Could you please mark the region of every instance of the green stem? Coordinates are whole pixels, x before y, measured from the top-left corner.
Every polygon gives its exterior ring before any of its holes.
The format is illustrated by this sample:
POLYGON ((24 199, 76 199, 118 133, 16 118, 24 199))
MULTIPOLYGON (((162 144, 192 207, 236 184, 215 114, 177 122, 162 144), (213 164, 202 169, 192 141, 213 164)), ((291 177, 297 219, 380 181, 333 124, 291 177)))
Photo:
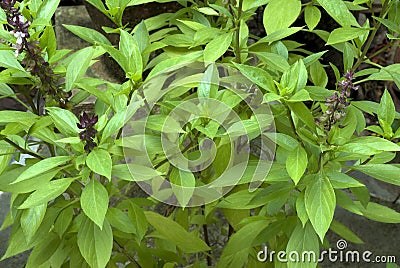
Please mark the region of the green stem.
MULTIPOLYGON (((207 245, 210 246, 209 236, 208 233, 208 229, 207 224, 204 224, 203 226, 204 240, 207 245)), ((207 262, 207 264, 210 268, 212 265, 211 252, 212 251, 208 251, 207 258, 206 256, 207 262)), ((204 217, 205 215, 205 207, 206 206, 202 205, 202 213, 204 217)))
POLYGON ((133 256, 130 255, 125 249, 122 245, 120 245, 114 238, 113 243, 114 241, 114 245, 116 245, 119 251, 128 258, 130 262, 134 265, 134 267, 138 268, 142 268, 141 267, 136 261, 133 256))
POLYGON ((238 12, 236 20, 236 30, 235 40, 236 38, 235 45, 235 53, 236 61, 237 63, 241 63, 241 57, 240 38, 241 22, 242 10, 243 4, 243 0, 239 0, 238 12))

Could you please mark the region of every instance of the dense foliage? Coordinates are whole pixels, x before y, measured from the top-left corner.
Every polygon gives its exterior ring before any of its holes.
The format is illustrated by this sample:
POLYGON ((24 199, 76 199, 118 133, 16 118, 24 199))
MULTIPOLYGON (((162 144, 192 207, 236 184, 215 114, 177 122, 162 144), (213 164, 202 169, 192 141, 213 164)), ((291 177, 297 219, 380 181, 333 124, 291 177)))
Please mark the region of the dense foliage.
POLYGON ((58 0, 2 0, 0 12, 0 67, 0 95, 19 101, 28 111, 0 111, 0 190, 12 193, 11 207, 2 229, 13 226, 5 259, 32 248, 26 267, 115 267, 119 264, 135 267, 215 266, 220 267, 316 267, 317 261, 283 263, 276 259, 266 264, 257 260, 257 252, 265 245, 271 250, 319 252, 330 245, 325 236, 329 229, 353 243, 363 243, 348 227, 333 219, 336 206, 373 220, 390 223, 400 223, 400 213, 372 202, 367 187, 351 176, 351 171, 358 170, 379 180, 400 186, 400 164, 389 163, 400 149, 399 117, 389 91, 385 90, 379 103, 352 100, 351 95, 370 80, 393 81, 400 88, 400 64, 382 66, 370 59, 368 53, 379 27, 386 27, 388 41, 385 49, 397 45, 400 31, 400 0, 382 0, 380 12, 360 25, 354 12, 372 8, 373 0, 356 0, 350 2, 339 0, 238 0, 178 1, 183 8, 174 13, 165 13, 143 21, 132 29, 122 21, 125 8, 149 2, 171 2, 166 0, 153 1, 123 0, 87 0, 115 23, 115 28, 103 27, 104 32, 119 36, 119 44, 114 45, 100 32, 79 26, 63 25, 70 31, 93 45, 77 51, 58 50, 51 18, 59 4, 58 0), (113 58, 127 75, 121 84, 85 76, 86 70, 103 55, 113 58), (291 37, 299 33, 318 36, 326 42, 325 51, 309 51, 291 37), (249 23, 260 8, 264 8, 263 21, 265 36, 255 36, 249 29, 249 23), (325 53, 334 50, 343 54, 343 67, 323 61, 325 53), (95 97, 94 110, 76 114, 72 109, 90 97, 95 97), (337 22, 337 27, 330 31, 319 29, 322 13, 337 22), (226 240, 222 250, 209 236, 217 229, 226 240), (366 126, 365 114, 376 115, 379 125, 366 126), (17 162, 21 154, 32 156, 25 163, 17 162), (34 145, 40 145, 37 151, 32 149, 34 145))

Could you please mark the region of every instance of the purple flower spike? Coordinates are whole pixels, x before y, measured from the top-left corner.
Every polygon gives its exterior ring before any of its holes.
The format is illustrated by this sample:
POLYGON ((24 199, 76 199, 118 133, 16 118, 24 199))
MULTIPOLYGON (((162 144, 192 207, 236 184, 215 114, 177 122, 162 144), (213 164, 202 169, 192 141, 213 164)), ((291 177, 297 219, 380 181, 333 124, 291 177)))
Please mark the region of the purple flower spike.
POLYGON ((79 133, 79 136, 81 140, 86 142, 85 146, 85 150, 87 151, 91 151, 95 146, 97 146, 96 142, 94 142, 95 135, 97 134, 97 130, 93 128, 95 124, 96 124, 98 120, 98 116, 94 114, 91 118, 85 111, 80 117, 79 115, 79 123, 77 123, 77 125, 79 129, 83 129, 84 130, 79 133))

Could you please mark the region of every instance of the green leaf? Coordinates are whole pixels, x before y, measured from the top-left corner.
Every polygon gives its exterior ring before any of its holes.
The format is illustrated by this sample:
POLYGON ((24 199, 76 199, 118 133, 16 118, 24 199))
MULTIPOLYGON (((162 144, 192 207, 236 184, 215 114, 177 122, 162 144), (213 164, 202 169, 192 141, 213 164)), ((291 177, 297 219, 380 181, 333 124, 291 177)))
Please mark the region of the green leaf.
POLYGON ((41 18, 45 20, 46 22, 50 22, 52 17, 60 3, 60 0, 44 0, 40 6, 37 12, 35 20, 36 19, 41 18))
POLYGON ((18 61, 12 51, 8 50, 0 50, 0 67, 11 68, 19 70, 23 72, 25 72, 25 70, 18 61))
POLYGON ((312 31, 318 24, 321 18, 321 14, 320 10, 316 7, 311 5, 307 5, 305 9, 305 15, 304 13, 305 19, 305 21, 310 31, 312 31))
POLYGON ((329 180, 322 174, 316 175, 310 175, 309 180, 305 193, 305 204, 308 215, 311 223, 321 240, 323 241, 326 233, 333 219, 334 211, 336 204, 336 200, 335 193, 331 184, 329 180))
POLYGON ((283 72, 287 71, 290 67, 289 63, 288 63, 286 58, 284 56, 274 53, 266 52, 260 51, 262 52, 254 52, 255 55, 263 62, 269 67, 267 68, 275 69, 278 71, 283 72))
POLYGON ((296 200, 296 209, 297 215, 301 222, 303 227, 305 226, 308 221, 309 218, 306 210, 305 203, 304 191, 300 193, 296 200))
POLYGON ((130 207, 128 209, 128 215, 130 219, 134 224, 136 228, 136 240, 138 244, 140 244, 146 234, 148 227, 148 223, 145 215, 143 209, 139 207, 139 206, 132 202, 128 202, 130 203, 130 207))
POLYGON ((394 210, 382 205, 373 202, 369 202, 365 208, 360 202, 356 201, 356 204, 364 216, 365 217, 374 221, 386 223, 400 223, 400 213, 394 210))
POLYGON ((11 192, 16 194, 21 193, 28 193, 43 187, 46 184, 62 169, 60 168, 51 170, 47 172, 44 172, 29 179, 14 183, 13 182, 18 176, 29 167, 23 166, 13 166, 12 168, 7 170, 0 175, 0 191, 11 192))
POLYGON ((43 267, 42 264, 43 264, 49 260, 58 248, 61 242, 60 238, 53 232, 48 232, 50 233, 46 234, 46 239, 41 242, 37 245, 35 245, 35 246, 30 254, 25 267, 30 268, 43 267))
POLYGON ((69 91, 73 89, 75 83, 79 81, 79 80, 85 73, 89 66, 91 61, 94 54, 94 48, 92 47, 87 47, 78 51, 73 55, 72 59, 67 68, 66 74, 65 87, 65 91, 69 91))
POLYGON ((339 150, 344 152, 360 154, 365 155, 372 155, 377 154, 384 151, 400 151, 400 146, 394 143, 379 137, 369 136, 365 136, 363 137, 358 137, 351 140, 350 142, 339 147, 339 150))
POLYGON ((348 194, 340 190, 336 190, 335 193, 336 195, 337 205, 353 213, 358 215, 362 215, 361 211, 360 210, 354 202, 349 196, 348 194))
POLYGON ((79 137, 67 137, 69 138, 64 138, 54 141, 57 143, 61 143, 76 144, 80 143, 81 141, 79 137))
POLYGON ((218 12, 211 8, 207 7, 203 7, 199 8, 196 10, 206 15, 214 16, 218 16, 219 14, 218 12))
POLYGON ((135 81, 137 81, 141 79, 143 68, 142 58, 140 50, 137 42, 135 38, 130 34, 124 30, 120 30, 120 40, 119 49, 124 55, 127 60, 127 69, 124 71, 128 73, 127 76, 135 81))
POLYGON ((268 225, 269 221, 265 219, 260 219, 249 223, 244 226, 231 236, 218 262, 217 268, 230 267, 247 267, 246 264, 249 258, 249 255, 252 250, 254 241, 257 237, 268 225))
POLYGON ((283 29, 276 31, 262 38, 256 43, 257 45, 261 43, 271 43, 280 40, 289 36, 293 34, 298 32, 304 28, 302 27, 290 27, 292 28, 283 29))
POLYGON ((91 219, 101 230, 103 225, 104 219, 107 212, 109 199, 107 190, 105 188, 99 181, 95 179, 91 179, 89 183, 85 187, 82 192, 80 201, 83 211, 89 219, 91 219))
POLYGON ((64 27, 68 30, 82 39, 92 44, 101 44, 112 45, 111 43, 104 35, 97 31, 93 29, 75 25, 69 25, 63 24, 63 28, 64 27))
POLYGON ((310 73, 311 79, 315 86, 319 86, 320 87, 325 88, 328 82, 328 77, 326 72, 322 64, 317 60, 310 65, 310 73))
POLYGON ((69 206, 61 211, 56 220, 54 224, 54 230, 61 238, 70 225, 74 216, 74 208, 71 206, 69 206))
POLYGON ((270 34, 279 30, 285 29, 289 27, 298 17, 300 13, 301 9, 301 0, 287 0, 283 1, 279 0, 270 0, 264 11, 263 20, 264 27, 267 33, 270 34))
POLYGON ((112 176, 114 176, 120 179, 130 181, 144 181, 152 179, 160 176, 162 174, 153 168, 141 165, 135 164, 121 164, 119 165, 114 165, 112 168, 112 176))
POLYGON ((294 138, 288 135, 281 133, 264 133, 265 137, 266 136, 274 142, 279 146, 283 147, 286 150, 291 151, 299 145, 299 142, 294 138))
POLYGON ((344 72, 351 69, 353 66, 354 62, 354 58, 357 58, 357 50, 354 45, 349 43, 350 42, 345 42, 344 44, 343 53, 343 57, 344 69, 343 67, 344 72))
POLYGON ((14 225, 11 231, 10 238, 8 239, 8 243, 7 250, 0 260, 1 261, 10 257, 18 254, 30 249, 32 245, 27 243, 26 240, 25 236, 20 226, 18 225, 14 225))
POLYGON ((363 244, 364 242, 346 226, 335 220, 333 220, 331 224, 330 229, 337 234, 342 237, 347 241, 357 244, 363 244))
POLYGON ((101 142, 103 142, 109 137, 114 134, 117 134, 118 130, 123 127, 126 114, 125 112, 119 112, 115 114, 114 115, 109 121, 103 131, 101 138, 101 142))
MULTIPOLYGON (((2 174, 5 169, 9 166, 9 164, 12 160, 16 151, 16 149, 3 141, 0 141, 0 146, 4 148, 1 151, 3 155, 0 155, 0 174, 2 174)), ((1 188, 2 182, 0 182, 0 190, 1 188)))
POLYGON ((359 26, 355 18, 349 10, 343 0, 317 0, 317 1, 327 12, 334 20, 342 26, 345 27, 355 26, 359 26))
POLYGON ((26 112, 16 111, 2 110, 4 111, 0 111, 0 123, 11 123, 13 122, 25 124, 31 126, 38 118, 38 116, 34 114, 26 112))
POLYGON ((214 62, 220 58, 228 49, 232 41, 233 32, 228 32, 230 33, 224 33, 220 35, 207 44, 204 50, 204 61, 207 63, 214 62))
POLYGON ((393 165, 387 164, 368 164, 366 165, 352 166, 351 168, 362 172, 377 179, 391 184, 400 186, 400 178, 394 174, 400 174, 400 168, 393 165))
POLYGON ((341 28, 337 28, 330 33, 327 43, 327 45, 331 45, 344 42, 355 39, 364 34, 368 31, 368 29, 362 28, 356 28, 345 27, 341 28))
POLYGON ((86 159, 86 163, 89 168, 94 172, 100 175, 102 175, 111 180, 112 162, 110 154, 105 150, 103 149, 96 148, 92 151, 91 151, 86 159))
POLYGON ((77 243, 80 251, 82 255, 86 261, 91 267, 96 268, 104 268, 108 263, 110 259, 112 251, 113 245, 113 236, 111 227, 106 218, 103 224, 102 230, 93 222, 88 218, 84 217, 79 227, 77 237, 77 243))
MULTIPOLYGON (((260 190, 256 195, 252 194, 253 197, 250 202, 247 203, 250 205, 263 204, 263 205, 269 202, 285 197, 289 197, 290 193, 293 189, 293 185, 290 181, 287 181, 283 182, 278 182, 260 190)), ((245 202, 241 204, 245 205, 245 202)))
POLYGON ((170 181, 172 184, 172 190, 176 197, 181 207, 185 208, 186 206, 189 202, 193 194, 195 187, 196 181, 194 176, 193 173, 175 168, 173 168, 173 169, 170 176, 170 181))
POLYGON ((154 67, 149 74, 146 79, 147 80, 160 73, 166 70, 170 71, 174 69, 179 68, 195 61, 203 55, 203 51, 196 51, 189 53, 185 54, 182 56, 175 57, 167 59, 161 62, 154 67))
POLYGON ((300 102, 312 100, 307 90, 303 89, 302 89, 296 93, 286 101, 290 102, 300 102))
POLYGON ((177 120, 171 116, 169 116, 161 114, 154 114, 156 115, 151 115, 146 118, 146 128, 149 129, 164 133, 183 133, 185 132, 180 124, 177 120))
POLYGON ((110 45, 106 45, 102 44, 101 47, 117 62, 124 71, 126 73, 128 73, 129 66, 128 65, 128 60, 121 51, 117 49, 110 45))
POLYGON ((275 85, 273 80, 270 74, 264 70, 260 68, 252 66, 241 64, 234 63, 235 67, 247 78, 258 86, 268 91, 268 92, 272 92, 276 93, 275 85))
POLYGON ((30 243, 33 237, 40 226, 45 215, 47 207, 47 204, 40 204, 42 205, 35 206, 27 209, 22 212, 20 221, 21 227, 26 239, 27 243, 30 243))
POLYGON ((286 248, 286 252, 288 256, 292 256, 291 253, 295 252, 299 253, 299 260, 298 262, 296 256, 293 261, 291 257, 288 258, 287 267, 289 268, 296 267, 307 268, 316 267, 318 263, 319 255, 319 243, 318 238, 311 224, 307 223, 303 228, 302 224, 298 223, 295 229, 291 234, 286 248))
POLYGON ((114 208, 109 208, 107 212, 106 217, 112 226, 123 232, 128 233, 136 233, 136 228, 135 226, 126 213, 122 212, 120 209, 114 208))
POLYGON ((199 97, 201 97, 210 98, 208 97, 214 98, 216 95, 218 89, 219 83, 219 75, 216 64, 212 63, 207 67, 207 68, 202 77, 197 92, 199 97))
POLYGON ((168 218, 162 216, 154 212, 150 211, 145 211, 144 213, 148 222, 155 228, 155 230, 167 240, 179 247, 183 252, 188 253, 192 253, 211 250, 206 243, 197 236, 192 233, 187 232, 183 227, 174 221, 168 218))
POLYGON ((64 179, 59 179, 51 181, 47 184, 42 187, 31 194, 18 209, 25 209, 37 206, 43 204, 47 204, 47 202, 52 200, 56 198, 66 191, 72 182, 78 178, 62 178, 64 179))
POLYGON ((370 200, 370 193, 367 187, 365 186, 360 186, 362 187, 358 187, 350 188, 350 190, 353 194, 361 203, 365 208, 368 204, 370 200))
POLYGON ((50 116, 53 120, 55 125, 60 132, 67 136, 76 136, 80 131, 77 125, 79 121, 75 115, 71 112, 67 110, 57 107, 46 107, 46 109, 49 113, 50 116))
POLYGON ((391 126, 395 118, 395 114, 396 112, 393 100, 392 99, 390 94, 386 88, 385 90, 380 101, 379 107, 377 113, 379 121, 380 124, 385 131, 385 133, 390 133, 393 131, 392 130, 391 126))
POLYGON ((0 94, 4 96, 14 96, 15 94, 13 90, 13 89, 9 88, 11 87, 9 86, 5 83, 0 83, 0 94))
MULTIPOLYGON (((239 210, 247 209, 251 209, 265 205, 265 203, 277 198, 276 195, 266 197, 264 196, 257 196, 260 191, 258 188, 255 192, 251 192, 247 189, 245 190, 241 190, 237 192, 231 194, 226 197, 219 202, 217 206, 218 208, 235 209, 241 209, 239 210)), ((269 186, 268 188, 272 187, 271 192, 273 188, 275 191, 278 187, 269 186)))
POLYGON ((300 90, 305 88, 307 81, 308 77, 306 68, 304 63, 302 60, 298 60, 285 72, 283 74, 281 80, 281 85, 285 88, 285 92, 282 92, 282 96, 283 95, 294 93, 300 91, 300 90))
POLYGON ((328 50, 325 50, 320 52, 312 54, 308 56, 301 60, 303 61, 305 66, 307 67, 311 66, 311 65, 319 60, 327 51, 328 50))
POLYGON ((355 179, 341 172, 330 172, 328 173, 327 174, 327 178, 328 177, 334 189, 343 189, 355 187, 361 187, 365 185, 355 179))
POLYGON ((307 167, 308 161, 307 153, 306 152, 302 146, 298 145, 294 150, 290 152, 286 160, 286 168, 289 175, 291 177, 295 184, 297 184, 300 180, 304 173, 307 167))
POLYGON ((31 166, 26 170, 20 174, 16 180, 11 183, 12 184, 26 180, 42 174, 43 173, 52 169, 70 160, 72 158, 69 156, 55 156, 57 157, 53 157, 42 160, 31 166))

